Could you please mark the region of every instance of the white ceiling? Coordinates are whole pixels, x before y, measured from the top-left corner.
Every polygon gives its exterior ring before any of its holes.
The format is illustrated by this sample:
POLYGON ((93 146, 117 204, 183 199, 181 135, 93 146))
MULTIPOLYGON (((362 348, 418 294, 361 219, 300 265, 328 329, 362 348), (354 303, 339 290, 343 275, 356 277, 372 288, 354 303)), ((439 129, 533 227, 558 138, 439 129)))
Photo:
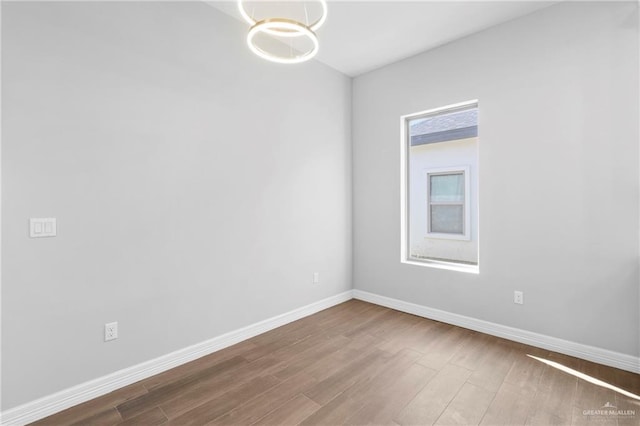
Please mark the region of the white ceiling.
MULTIPOLYGON (((529 1, 350 1, 329 0, 327 21, 317 32, 320 43, 320 49, 316 59, 349 76, 355 76, 442 45, 504 22, 520 17, 558 2, 534 0, 529 1)), ((206 1, 211 5, 243 22, 238 10, 236 1, 206 1)))

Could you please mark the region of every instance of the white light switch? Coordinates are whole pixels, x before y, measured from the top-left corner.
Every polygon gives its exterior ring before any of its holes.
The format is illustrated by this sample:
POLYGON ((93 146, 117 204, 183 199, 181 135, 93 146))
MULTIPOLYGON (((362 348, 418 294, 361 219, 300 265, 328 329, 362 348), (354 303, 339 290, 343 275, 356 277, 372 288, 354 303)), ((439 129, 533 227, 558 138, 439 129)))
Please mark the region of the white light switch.
POLYGON ((30 238, 54 237, 57 235, 57 231, 56 218, 31 218, 29 222, 30 222, 30 238))

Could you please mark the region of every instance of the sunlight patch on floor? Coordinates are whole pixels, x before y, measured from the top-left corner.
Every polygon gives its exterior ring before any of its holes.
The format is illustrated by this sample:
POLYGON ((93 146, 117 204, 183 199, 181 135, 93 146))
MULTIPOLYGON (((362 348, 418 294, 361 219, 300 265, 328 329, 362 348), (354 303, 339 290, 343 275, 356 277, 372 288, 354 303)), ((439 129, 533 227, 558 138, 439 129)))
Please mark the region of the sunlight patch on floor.
POLYGON ((569 374, 593 384, 609 389, 626 396, 636 400, 640 400, 640 396, 637 395, 625 390, 598 379, 565 366, 559 363, 527 354, 528 357, 535 359, 543 363, 569 374))

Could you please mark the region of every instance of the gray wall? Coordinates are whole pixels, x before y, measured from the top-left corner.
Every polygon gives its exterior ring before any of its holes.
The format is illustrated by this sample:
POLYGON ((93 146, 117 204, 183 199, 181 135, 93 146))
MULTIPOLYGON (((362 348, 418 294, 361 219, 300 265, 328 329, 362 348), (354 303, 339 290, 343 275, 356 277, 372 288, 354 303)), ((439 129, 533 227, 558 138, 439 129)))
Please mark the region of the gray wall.
POLYGON ((418 304, 631 355, 639 355, 638 188, 638 4, 566 2, 353 79, 354 206, 354 288, 418 304), (479 99, 479 231, 479 275, 400 264, 400 116, 473 99, 479 99), (513 304, 513 290, 524 290, 525 305, 513 304))
POLYGON ((203 3, 2 3, 3 118, 2 193, 2 409, 8 408, 351 289, 351 210, 350 79, 318 62, 289 67, 270 64, 252 55, 244 43, 247 27, 203 3), (28 217, 57 217, 59 237, 48 239, 27 238, 28 217), (103 324, 119 321, 120 339, 103 343, 103 324), (320 271, 320 285, 311 285, 313 271, 320 271))

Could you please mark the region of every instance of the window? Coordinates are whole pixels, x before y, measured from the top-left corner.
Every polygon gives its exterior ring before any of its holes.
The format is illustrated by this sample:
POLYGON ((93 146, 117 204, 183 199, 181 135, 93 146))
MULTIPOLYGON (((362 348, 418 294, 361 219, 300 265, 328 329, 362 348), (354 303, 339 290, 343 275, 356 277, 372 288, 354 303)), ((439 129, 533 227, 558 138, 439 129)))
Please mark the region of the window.
POLYGON ((402 117, 402 262, 474 272, 478 270, 478 106, 475 101, 402 117))
POLYGON ((427 198, 428 206, 427 210, 428 236, 455 239, 469 239, 469 217, 468 184, 467 179, 469 175, 467 166, 463 168, 441 169, 427 171, 427 198))

